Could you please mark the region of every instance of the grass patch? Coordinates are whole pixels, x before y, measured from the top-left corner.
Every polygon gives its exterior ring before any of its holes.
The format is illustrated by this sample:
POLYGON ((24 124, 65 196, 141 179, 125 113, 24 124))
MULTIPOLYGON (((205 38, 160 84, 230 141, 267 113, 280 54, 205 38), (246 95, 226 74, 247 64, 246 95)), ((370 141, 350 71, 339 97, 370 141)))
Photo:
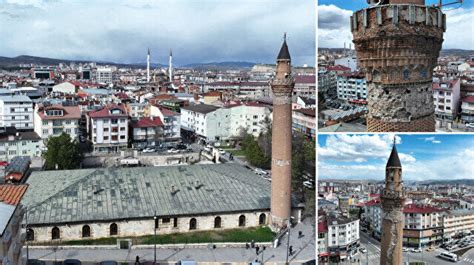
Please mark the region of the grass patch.
POLYGON ((228 149, 230 150, 225 150, 231 153, 232 155, 237 156, 245 156, 245 152, 244 150, 228 149))
POLYGON ((253 240, 256 242, 269 242, 273 240, 274 234, 268 227, 258 227, 260 228, 237 229, 214 231, 204 231, 188 233, 180 233, 164 235, 158 235, 155 237, 151 235, 137 238, 137 243, 140 244, 162 244, 179 244, 202 243, 236 242, 250 242, 253 240))
MULTIPOLYGON (((146 245, 157 244, 181 244, 204 243, 234 242, 239 243, 251 242, 253 240, 256 242, 271 242, 275 234, 267 227, 257 227, 259 228, 238 229, 234 229, 214 231, 204 231, 185 233, 179 233, 153 236, 155 235, 150 235, 139 237, 122 237, 128 239, 132 239, 133 244, 142 244, 146 245)), ((101 238, 97 239, 92 239, 76 240, 42 243, 39 245, 66 245, 70 246, 87 245, 117 245, 117 238, 101 238)))

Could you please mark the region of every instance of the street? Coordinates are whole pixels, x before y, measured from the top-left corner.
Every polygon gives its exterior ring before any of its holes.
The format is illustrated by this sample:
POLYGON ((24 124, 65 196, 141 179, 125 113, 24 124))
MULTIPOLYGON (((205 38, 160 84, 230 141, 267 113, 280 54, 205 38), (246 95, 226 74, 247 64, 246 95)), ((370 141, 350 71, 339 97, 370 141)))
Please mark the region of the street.
MULTIPOLYGON (((268 247, 262 254, 261 250, 258 256, 255 249, 237 248, 199 248, 157 249, 157 260, 161 263, 173 263, 183 260, 192 260, 209 263, 216 262, 237 262, 248 263, 256 260, 261 261, 263 256, 264 262, 277 263, 283 263, 286 261, 287 245, 287 237, 286 235, 280 240, 281 244, 276 248, 268 247)), ((128 250, 116 249, 87 249, 78 247, 54 250, 53 248, 30 248, 29 253, 30 259, 38 259, 46 261, 58 261, 66 259, 78 259, 82 261, 93 262, 100 262, 106 260, 115 260, 121 262, 133 262, 138 254, 141 261, 153 261, 154 252, 152 245, 145 248, 136 248, 128 250)), ((309 219, 305 220, 291 229, 290 240, 290 244, 293 248, 294 254, 289 257, 290 264, 300 264, 314 259, 315 251, 315 240, 314 219, 309 219), (303 231, 303 237, 298 238, 298 231, 303 231)), ((22 251, 22 256, 26 256, 25 246, 22 251)))
MULTIPOLYGON (((367 234, 363 232, 360 232, 361 247, 365 247, 367 249, 367 253, 359 253, 355 256, 355 260, 360 259, 360 264, 380 264, 380 242, 371 237, 367 234), (368 262, 366 261, 368 256, 368 262)), ((431 252, 424 251, 420 253, 407 252, 403 252, 403 258, 404 262, 408 262, 421 261, 426 263, 424 264, 435 265, 440 264, 440 265, 449 263, 449 261, 444 260, 436 256, 440 253, 446 251, 439 248, 431 252)), ((455 264, 469 265, 474 264, 474 249, 471 249, 462 256, 460 257, 460 261, 455 264)))

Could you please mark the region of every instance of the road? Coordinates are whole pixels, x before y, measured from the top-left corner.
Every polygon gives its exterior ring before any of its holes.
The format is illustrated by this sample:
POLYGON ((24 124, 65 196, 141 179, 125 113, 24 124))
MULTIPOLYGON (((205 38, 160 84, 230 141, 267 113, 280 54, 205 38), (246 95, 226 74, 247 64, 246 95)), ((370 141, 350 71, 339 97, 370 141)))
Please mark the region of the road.
MULTIPOLYGON (((380 264, 380 242, 371 237, 367 234, 363 232, 360 232, 361 247, 364 247, 368 250, 367 253, 358 253, 355 257, 355 259, 360 259, 359 264, 363 265, 363 264, 380 264), (367 256, 368 258, 368 263, 367 262, 367 256)), ((429 252, 425 251, 421 253, 403 252, 403 258, 404 262, 422 261, 430 265, 444 265, 450 263, 437 257, 438 254, 445 251, 442 249, 436 249, 435 251, 429 252)), ((455 264, 463 265, 474 265, 474 249, 472 249, 460 257, 460 261, 455 264)), ((359 263, 355 262, 354 265, 359 263)))
MULTIPOLYGON (((133 262, 138 254, 141 261, 153 261, 154 252, 152 247, 145 249, 134 249, 130 250, 110 249, 60 249, 55 251, 51 248, 43 249, 36 249, 30 248, 29 253, 31 259, 38 259, 47 261, 51 261, 68 259, 77 259, 89 262, 98 262, 106 260, 116 260, 122 262, 133 262)), ((262 253, 256 254, 255 249, 237 248, 218 248, 214 249, 204 248, 191 248, 172 249, 157 249, 157 260, 163 263, 174 263, 180 260, 194 260, 200 262, 217 262, 221 263, 228 262, 237 262, 248 263, 257 260, 262 261, 262 253)), ((308 218, 301 223, 296 225, 291 231, 290 238, 290 246, 293 246, 294 254, 289 257, 289 261, 293 264, 300 264, 314 259, 315 253, 315 234, 314 219, 308 218), (303 237, 298 238, 298 231, 303 231, 303 237)), ((267 248, 263 254, 263 261, 270 263, 283 263, 286 261, 287 239, 286 235, 280 240, 281 244, 276 248, 267 248)), ((26 256, 26 251, 24 247, 21 255, 26 256)))

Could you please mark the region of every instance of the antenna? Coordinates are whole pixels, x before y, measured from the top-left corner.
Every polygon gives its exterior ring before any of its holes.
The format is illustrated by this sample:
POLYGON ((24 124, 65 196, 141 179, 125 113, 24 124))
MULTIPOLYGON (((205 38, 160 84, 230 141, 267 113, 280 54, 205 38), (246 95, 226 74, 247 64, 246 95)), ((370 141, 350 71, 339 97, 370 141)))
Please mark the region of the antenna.
POLYGON ((286 43, 287 38, 287 34, 285 31, 284 33, 283 39, 286 43))

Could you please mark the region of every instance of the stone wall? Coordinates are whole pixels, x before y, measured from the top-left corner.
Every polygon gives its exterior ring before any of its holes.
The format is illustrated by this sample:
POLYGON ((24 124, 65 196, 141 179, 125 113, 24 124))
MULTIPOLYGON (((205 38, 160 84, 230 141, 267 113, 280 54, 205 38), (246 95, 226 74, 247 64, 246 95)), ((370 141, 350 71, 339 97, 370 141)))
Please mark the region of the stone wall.
POLYGON ((119 153, 115 154, 104 154, 88 156, 84 158, 83 163, 83 167, 107 167, 116 166, 120 165, 120 160, 123 159, 133 157, 139 160, 142 165, 149 166, 163 166, 177 164, 187 164, 200 161, 200 156, 198 152, 186 152, 188 153, 168 154, 167 153, 161 154, 139 154, 128 156, 124 156, 119 153))
MULTIPOLYGON (((147 218, 132 220, 117 220, 90 222, 86 222, 78 224, 62 224, 41 226, 39 225, 31 226, 34 232, 35 242, 47 242, 52 240, 52 231, 53 227, 58 227, 60 231, 60 241, 105 238, 110 237, 110 225, 113 223, 117 224, 118 230, 117 237, 135 237, 154 234, 154 218, 147 218), (90 225, 91 236, 87 238, 82 238, 82 229, 84 225, 90 225)), ((163 223, 163 218, 159 216, 159 222, 157 230, 157 234, 183 233, 187 232, 211 230, 219 230, 239 228, 239 216, 244 215, 246 220, 244 228, 255 227, 259 226, 259 218, 261 214, 265 214, 265 224, 268 224, 269 216, 269 211, 257 211, 255 212, 246 212, 237 214, 233 214, 190 216, 177 217, 177 227, 174 227, 174 217, 171 217, 168 223, 163 223), (221 217, 221 228, 214 228, 214 221, 217 216, 221 217), (190 230, 190 219, 196 218, 196 230, 190 230)))

